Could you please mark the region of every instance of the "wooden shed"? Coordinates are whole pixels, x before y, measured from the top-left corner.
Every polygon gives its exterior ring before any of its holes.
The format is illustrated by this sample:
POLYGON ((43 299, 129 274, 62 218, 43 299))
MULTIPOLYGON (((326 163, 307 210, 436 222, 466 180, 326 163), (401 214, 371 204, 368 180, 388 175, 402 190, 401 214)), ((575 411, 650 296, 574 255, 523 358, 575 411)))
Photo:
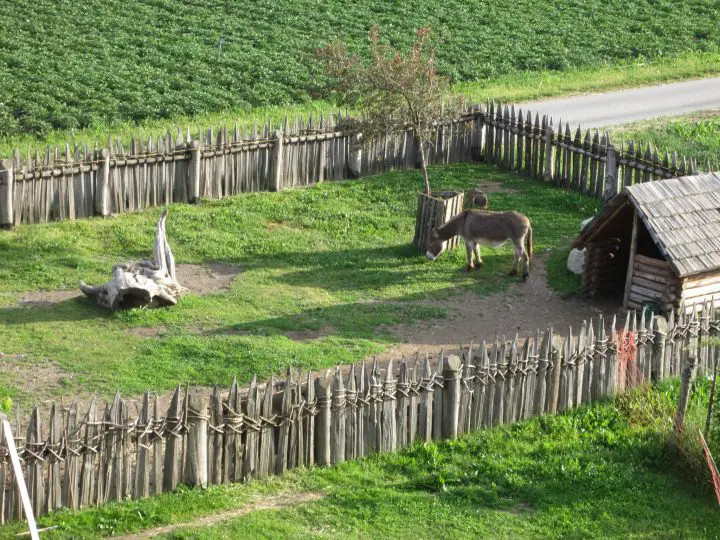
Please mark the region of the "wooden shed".
POLYGON ((587 225, 572 245, 579 249, 586 248, 582 279, 584 291, 590 295, 623 294, 623 307, 638 308, 652 303, 665 311, 677 308, 681 303, 690 306, 714 297, 720 303, 720 173, 709 173, 639 184, 627 187, 608 202, 598 215, 587 225))

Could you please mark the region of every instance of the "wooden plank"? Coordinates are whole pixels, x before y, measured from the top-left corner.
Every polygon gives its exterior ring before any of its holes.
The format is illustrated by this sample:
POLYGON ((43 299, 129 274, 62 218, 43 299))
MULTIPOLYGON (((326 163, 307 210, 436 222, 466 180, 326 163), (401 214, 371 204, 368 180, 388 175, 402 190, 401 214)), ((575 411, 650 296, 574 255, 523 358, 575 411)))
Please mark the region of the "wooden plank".
POLYGON ((265 386, 265 390, 260 406, 260 416, 258 420, 260 427, 260 437, 258 453, 258 457, 257 478, 264 479, 268 477, 274 469, 274 456, 275 452, 274 443, 274 427, 272 419, 276 416, 273 411, 273 403, 274 379, 272 376, 271 379, 265 386))
POLYGON ((408 444, 414 444, 417 438, 418 424, 420 385, 420 364, 418 355, 416 354, 415 363, 410 375, 408 419, 408 444))
POLYGON ((99 448, 99 431, 97 417, 97 405, 94 397, 89 406, 84 422, 84 441, 83 445, 87 450, 82 453, 82 464, 80 476, 80 498, 79 505, 81 509, 88 506, 95 500, 95 477, 96 458, 99 448))
POLYGON ((396 382, 393 376, 393 363, 391 359, 388 364, 382 386, 382 400, 381 435, 381 451, 386 452, 394 452, 397 447, 396 422, 396 382))
POLYGON ((312 466, 315 462, 315 417, 317 413, 317 399, 315 393, 315 387, 313 383, 313 377, 312 372, 308 372, 306 388, 307 395, 306 396, 305 416, 303 429, 305 440, 305 465, 312 466))
POLYGON ((133 499, 138 499, 148 497, 150 493, 149 489, 150 477, 150 452, 151 448, 149 441, 152 431, 152 423, 150 419, 149 402, 149 395, 146 391, 143 396, 142 407, 139 414, 135 428, 136 434, 136 450, 137 452, 135 470, 135 480, 133 494, 133 499))
POLYGON ((637 249, 638 221, 637 211, 633 210, 633 225, 632 227, 629 260, 626 276, 626 281, 623 302, 623 306, 626 306, 629 299, 631 285, 633 280, 632 277, 634 262, 637 249))
POLYGON ((360 458, 368 454, 368 444, 367 429, 369 409, 369 379, 364 365, 359 363, 356 373, 357 400, 356 415, 356 457, 360 458))
POLYGON ((349 368, 346 385, 345 406, 345 460, 353 460, 359 455, 358 432, 358 426, 362 419, 357 413, 358 407, 358 393, 356 383, 356 376, 355 367, 353 363, 349 368))
POLYGON ((432 419, 432 440, 442 440, 443 436, 443 427, 442 429, 443 415, 442 411, 443 401, 442 394, 444 383, 442 373, 444 358, 444 351, 441 349, 436 362, 434 380, 433 421, 432 419))
POLYGON ((400 367, 397 383, 396 424, 396 433, 397 435, 396 448, 402 448, 407 445, 408 439, 408 425, 407 410, 409 406, 410 384, 407 363, 403 357, 400 367))
POLYGON ((423 442, 430 442, 432 438, 433 412, 434 386, 434 376, 430 364, 429 357, 426 353, 423 368, 423 374, 420 385, 419 413, 418 434, 419 440, 423 442))
POLYGON ((346 409, 346 394, 345 387, 342 375, 338 365, 333 379, 332 390, 332 410, 330 435, 331 439, 331 463, 336 464, 345 461, 346 409))
POLYGON ((201 391, 193 391, 187 397, 187 446, 185 472, 185 480, 188 486, 206 488, 208 485, 208 419, 209 421, 207 398, 201 391))
POLYGON ((223 420, 223 402, 219 388, 215 385, 210 401, 210 416, 208 426, 208 483, 216 485, 223 483, 223 470, 224 466, 223 447, 225 428, 223 420))
POLYGON ((61 435, 61 431, 59 419, 57 412, 56 404, 53 401, 50 412, 50 419, 48 425, 47 449, 49 450, 46 457, 47 465, 46 500, 46 511, 51 512, 58 509, 62 506, 61 491, 61 469, 60 465, 61 435))
POLYGON ((292 392, 293 388, 292 375, 290 368, 288 368, 286 376, 285 386, 283 391, 281 407, 279 420, 277 446, 275 462, 275 474, 278 475, 284 474, 288 469, 288 465, 290 442, 290 429, 293 422, 292 392))
POLYGON ((317 400, 318 415, 315 419, 315 463, 320 466, 326 466, 331 464, 331 416, 332 394, 332 378, 328 376, 323 377, 317 377, 315 380, 315 393, 317 400))
POLYGON ((182 468, 181 460, 183 443, 183 432, 184 420, 181 406, 180 395, 180 389, 178 385, 172 397, 171 402, 165 417, 165 429, 163 435, 166 441, 163 471, 163 492, 169 492, 174 491, 180 483, 182 468))
POLYGON ((27 484, 31 505, 36 515, 46 514, 45 493, 44 468, 43 464, 44 458, 41 453, 44 443, 42 437, 41 418, 37 406, 33 408, 28 426, 25 446, 26 452, 25 461, 25 465, 27 477, 27 484))
POLYGON ((461 378, 461 359, 456 355, 450 355, 443 361, 443 378, 444 386, 442 395, 443 405, 442 409, 443 413, 442 432, 444 438, 449 439, 453 439, 458 436, 459 428, 459 418, 461 378))
POLYGON ((158 495, 162 493, 163 455, 163 442, 164 438, 161 429, 162 422, 160 418, 160 413, 157 393, 153 402, 153 461, 152 474, 151 491, 152 495, 158 495))

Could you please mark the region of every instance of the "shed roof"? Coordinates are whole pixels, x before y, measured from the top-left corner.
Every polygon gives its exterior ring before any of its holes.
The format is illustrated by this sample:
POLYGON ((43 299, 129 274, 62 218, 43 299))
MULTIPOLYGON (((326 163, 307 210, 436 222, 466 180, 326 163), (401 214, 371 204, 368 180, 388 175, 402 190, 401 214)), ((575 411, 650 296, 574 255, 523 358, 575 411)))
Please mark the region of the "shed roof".
POLYGON ((720 173, 702 174, 639 184, 627 187, 609 202, 597 216, 583 230, 574 245, 581 247, 591 239, 605 221, 611 219, 626 204, 632 204, 661 252, 679 277, 712 271, 720 268, 720 173))

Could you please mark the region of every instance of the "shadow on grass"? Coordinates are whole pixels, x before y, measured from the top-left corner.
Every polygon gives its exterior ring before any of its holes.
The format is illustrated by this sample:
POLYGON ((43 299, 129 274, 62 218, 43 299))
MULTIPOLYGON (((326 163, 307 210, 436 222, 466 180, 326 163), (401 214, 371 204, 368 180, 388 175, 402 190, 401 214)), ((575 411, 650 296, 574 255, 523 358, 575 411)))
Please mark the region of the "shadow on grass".
POLYGON ((46 305, 34 305, 22 307, 6 308, 0 308, 0 322, 7 325, 19 325, 54 322, 69 322, 99 319, 106 319, 111 316, 111 312, 95 303, 87 297, 79 296, 78 297, 46 305))

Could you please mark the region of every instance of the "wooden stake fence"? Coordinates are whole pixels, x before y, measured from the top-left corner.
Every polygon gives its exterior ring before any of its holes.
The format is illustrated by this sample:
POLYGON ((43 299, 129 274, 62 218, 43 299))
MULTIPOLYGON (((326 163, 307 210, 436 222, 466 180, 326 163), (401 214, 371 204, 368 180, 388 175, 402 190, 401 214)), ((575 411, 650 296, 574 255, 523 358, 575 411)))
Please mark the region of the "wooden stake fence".
MULTIPOLYGON (((15 151, 12 158, 0 161, 0 227, 114 214, 177 202, 196 203, 202 198, 216 199, 246 192, 273 191, 419 166, 414 134, 380 138, 362 149, 360 134, 351 135, 343 129, 343 115, 285 121, 279 130, 269 122, 260 127, 211 129, 191 135, 189 130, 165 134, 143 141, 133 138, 128 146, 110 138, 105 145, 46 148, 44 154, 15 151)), ((541 179, 565 188, 606 199, 630 184, 697 173, 696 162, 666 152, 664 156, 631 142, 615 147, 607 135, 577 127, 573 135, 569 124, 555 126, 547 117, 495 103, 482 107, 470 103, 459 121, 438 127, 427 157, 429 164, 445 164, 483 160, 530 178, 541 179)))
MULTIPOLYGON (((473 430, 517 422, 538 415, 553 414, 619 393, 649 380, 677 376, 691 368, 702 374, 711 367, 703 359, 715 357, 713 347, 697 335, 720 335, 720 315, 709 302, 698 311, 684 309, 667 321, 658 316, 630 313, 619 327, 603 318, 582 324, 578 332, 561 334, 553 328, 526 338, 496 339, 492 345, 461 347, 460 353, 398 359, 383 367, 373 361, 318 375, 289 371, 283 380, 253 381, 243 389, 234 380, 226 393, 216 388, 210 397, 193 390, 177 388, 164 415, 158 409, 157 398, 145 393, 138 409, 117 395, 103 407, 94 399, 82 416, 76 405, 52 404, 47 416, 36 406, 28 418, 16 413, 14 431, 32 506, 38 515, 60 508, 77 509, 116 500, 137 499, 175 490, 181 483, 192 486, 249 481, 284 472, 300 466, 329 465, 379 452, 392 452, 414 443, 458 437, 473 430)), ((23 519, 22 503, 8 459, 7 442, 0 439, 0 522, 23 519)))

